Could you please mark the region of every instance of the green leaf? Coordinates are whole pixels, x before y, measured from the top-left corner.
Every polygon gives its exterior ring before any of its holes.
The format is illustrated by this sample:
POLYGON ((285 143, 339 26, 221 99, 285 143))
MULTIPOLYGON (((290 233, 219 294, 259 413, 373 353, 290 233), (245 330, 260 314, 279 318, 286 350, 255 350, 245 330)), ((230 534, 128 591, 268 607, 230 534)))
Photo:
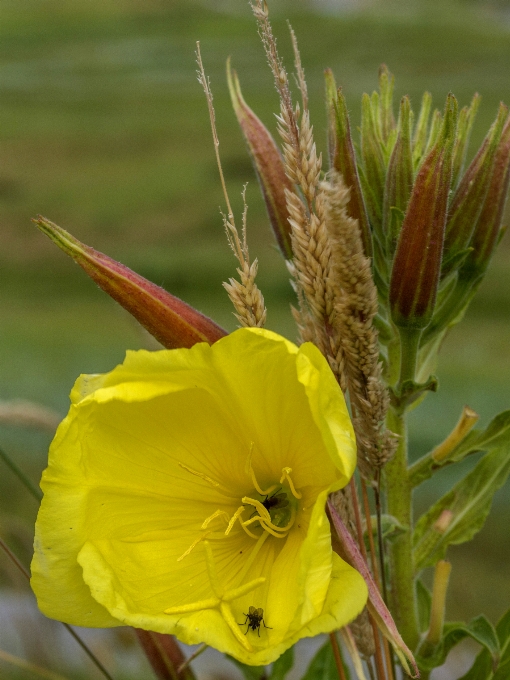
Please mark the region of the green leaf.
POLYGON ((448 461, 457 461, 462 459, 468 455, 480 451, 485 451, 490 450, 498 446, 510 443, 510 409, 497 415, 483 431, 478 430, 473 430, 448 457, 448 461))
POLYGON ((293 666, 294 662, 294 651, 293 646, 287 650, 273 663, 272 670, 270 676, 270 680, 284 680, 284 679, 293 666))
MULTIPOLYGON (((467 624, 459 622, 445 624, 443 635, 441 642, 432 652, 425 656, 418 653, 417 659, 420 670, 431 670, 436 667, 442 665, 451 649, 466 637, 470 637, 484 647, 489 657, 495 665, 499 662, 500 648, 499 640, 495 630, 491 623, 482 615, 477 617, 467 624)), ((480 676, 476 676, 477 680, 481 680, 480 676)))
POLYGON ((431 603, 431 594, 429 590, 420 579, 417 579, 416 584, 416 591, 418 606, 419 627, 421 632, 426 632, 429 626, 430 621, 431 603))
POLYGON ((489 512, 494 492, 503 485, 510 471, 510 443, 501 446, 484 456, 472 471, 468 474, 422 516, 417 523, 413 536, 414 546, 414 563, 417 571, 434 564, 440 559, 444 558, 448 545, 462 543, 471 539, 482 527, 489 512), (446 510, 450 513, 448 526, 439 529, 435 526, 437 521, 446 510))
POLYGON ((491 655, 487 649, 484 649, 478 654, 472 667, 460 680, 507 680, 510 676, 510 610, 508 610, 499 621, 496 627, 496 631, 500 648, 500 659, 499 666, 495 667, 491 655))
POLYGON ((226 654, 226 656, 243 674, 246 680, 267 680, 267 676, 265 666, 252 666, 245 664, 230 656, 226 654))
MULTIPOLYGON (((321 647, 312 660, 302 680, 338 680, 338 672, 332 648, 329 640, 321 647)), ((344 665, 344 672, 347 680, 350 680, 350 674, 349 669, 344 665)))

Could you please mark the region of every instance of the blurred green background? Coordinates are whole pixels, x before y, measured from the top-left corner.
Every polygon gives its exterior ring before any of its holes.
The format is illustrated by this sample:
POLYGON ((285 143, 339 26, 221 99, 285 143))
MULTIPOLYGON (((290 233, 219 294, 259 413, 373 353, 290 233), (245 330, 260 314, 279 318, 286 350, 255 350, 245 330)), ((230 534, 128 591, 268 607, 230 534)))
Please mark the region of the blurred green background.
MULTIPOLYGON (((254 174, 229 102, 224 65, 229 54, 240 77, 245 98, 274 132, 278 102, 247 1, 237 0, 0 0, 0 399, 31 399, 66 414, 69 391, 78 373, 107 371, 123 359, 125 349, 157 346, 141 329, 30 223, 30 218, 41 212, 80 239, 119 260, 210 315, 230 331, 237 325, 221 283, 235 273, 235 261, 226 244, 218 208, 223 205, 204 97, 195 75, 195 40, 201 40, 203 60, 213 86, 222 159, 231 199, 239 214, 241 188, 248 181, 250 250, 260 261, 259 281, 268 306, 268 327, 296 338, 288 306, 294 300, 285 267, 275 249, 254 174)), ((281 52, 291 67, 290 42, 285 20, 288 16, 298 36, 312 100, 311 110, 318 146, 325 151, 325 121, 322 72, 331 66, 350 103, 353 128, 358 124, 361 93, 376 88, 378 64, 385 62, 396 76, 396 100, 408 93, 417 109, 423 90, 429 90, 440 109, 449 90, 465 105, 477 90, 483 99, 472 137, 471 155, 493 119, 500 99, 510 104, 510 2, 398 0, 376 2, 348 0, 273 1, 270 5, 281 52)), ((476 410, 486 424, 492 415, 510 406, 510 245, 508 237, 501 245, 492 267, 464 322, 446 339, 438 371, 441 387, 411 418, 412 455, 418 456, 438 442, 453 427, 464 403, 476 410)), ((483 610, 495 620, 510 603, 508 523, 510 519, 509 486, 497 495, 491 520, 473 543, 450 550, 454 567, 450 600, 450 616, 468 618, 483 610)), ((29 559, 35 506, 18 482, 0 464, 0 528, 25 561, 29 559)), ((0 444, 37 481, 44 464, 50 436, 4 425, 0 427, 0 444)), ((446 471, 420 492, 416 501, 422 509, 444 490, 455 471, 446 471)), ((1 584, 18 587, 21 583, 0 555, 1 584)))

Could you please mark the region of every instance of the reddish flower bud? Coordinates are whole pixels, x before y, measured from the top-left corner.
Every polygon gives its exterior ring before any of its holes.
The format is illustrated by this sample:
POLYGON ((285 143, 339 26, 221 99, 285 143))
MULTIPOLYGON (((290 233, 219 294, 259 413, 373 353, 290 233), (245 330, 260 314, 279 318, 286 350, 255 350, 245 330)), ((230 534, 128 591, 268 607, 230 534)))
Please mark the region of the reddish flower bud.
POLYGON ((158 633, 134 628, 136 634, 140 644, 146 655, 158 680, 195 680, 195 676, 189 665, 179 674, 179 669, 185 662, 185 658, 174 636, 172 635, 158 633))
POLYGON ((444 277, 453 270, 458 262, 458 258, 467 247, 482 209, 492 176, 495 157, 499 147, 504 124, 508 114, 508 108, 501 104, 495 121, 481 146, 460 182, 451 202, 445 231, 444 252, 442 271, 444 277))
POLYGON ((329 136, 328 140, 330 155, 330 165, 342 174, 346 186, 350 188, 350 199, 346 208, 350 217, 357 219, 359 224, 365 253, 369 258, 372 254, 372 241, 369 223, 357 168, 355 153, 352 141, 347 107, 341 89, 337 90, 332 72, 328 69, 325 73, 327 102, 329 123, 329 136))
POLYGON ((130 313, 138 322, 166 348, 188 348, 199 342, 207 342, 212 344, 228 333, 207 317, 163 289, 150 282, 127 267, 75 239, 72 235, 48 220, 40 216, 34 221, 38 228, 74 259, 97 284, 101 288, 130 313))
POLYGON ((285 191, 293 191, 293 184, 286 175, 284 163, 275 142, 269 132, 260 120, 244 101, 236 72, 231 70, 229 60, 227 66, 227 75, 230 94, 235 112, 255 167, 273 231, 281 252, 286 259, 292 259, 292 252, 288 214, 285 191))
POLYGON ((473 279, 483 275, 490 261, 499 238, 510 178, 510 118, 504 128, 494 161, 492 174, 488 190, 469 245, 473 249, 468 255, 459 272, 459 277, 473 279))
POLYGON ((435 304, 440 273, 449 189, 451 181, 453 146, 455 140, 457 117, 457 102, 453 95, 448 95, 443 121, 437 141, 422 163, 418 173, 405 215, 392 268, 389 299, 393 321, 399 328, 422 329, 426 327, 431 319, 435 304))

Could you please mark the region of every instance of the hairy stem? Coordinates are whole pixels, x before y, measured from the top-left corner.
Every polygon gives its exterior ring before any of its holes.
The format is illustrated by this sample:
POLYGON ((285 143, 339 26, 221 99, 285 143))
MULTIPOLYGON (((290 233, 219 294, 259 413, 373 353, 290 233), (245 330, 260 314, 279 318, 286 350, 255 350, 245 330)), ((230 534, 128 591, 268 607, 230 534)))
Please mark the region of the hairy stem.
POLYGON ((405 414, 397 414, 393 408, 388 411, 388 428, 399 436, 399 444, 393 459, 385 466, 385 477, 387 496, 387 512, 397 519, 407 530, 388 545, 388 549, 391 577, 391 609, 398 628, 404 640, 411 650, 416 649, 419 639, 412 553, 412 488, 410 483, 407 465, 407 432, 405 414))

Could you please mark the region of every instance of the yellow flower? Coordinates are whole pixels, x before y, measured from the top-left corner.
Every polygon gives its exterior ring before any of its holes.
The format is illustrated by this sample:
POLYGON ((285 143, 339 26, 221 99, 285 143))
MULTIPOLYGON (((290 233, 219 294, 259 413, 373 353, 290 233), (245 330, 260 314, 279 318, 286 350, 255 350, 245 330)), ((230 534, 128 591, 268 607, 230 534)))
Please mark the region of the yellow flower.
POLYGON ((307 342, 299 348, 276 334, 258 329, 241 329, 211 345, 200 343, 189 349, 128 352, 125 362, 106 375, 80 376, 72 392, 70 412, 57 431, 42 482, 44 497, 36 525, 35 553, 32 565, 32 584, 41 610, 49 617, 82 626, 102 627, 126 625, 175 635, 186 644, 204 642, 250 665, 270 663, 299 639, 343 627, 359 613, 366 601, 366 586, 361 576, 332 552, 330 527, 325 511, 327 494, 346 485, 355 467, 355 440, 343 396, 319 350, 307 342))

